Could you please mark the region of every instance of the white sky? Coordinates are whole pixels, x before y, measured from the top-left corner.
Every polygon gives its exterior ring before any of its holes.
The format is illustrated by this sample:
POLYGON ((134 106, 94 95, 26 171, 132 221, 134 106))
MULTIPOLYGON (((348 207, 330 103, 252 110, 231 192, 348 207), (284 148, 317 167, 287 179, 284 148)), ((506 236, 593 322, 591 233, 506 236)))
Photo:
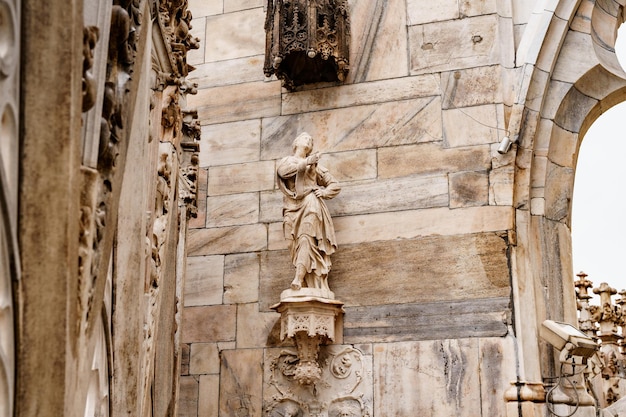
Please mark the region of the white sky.
MULTIPOLYGON (((626 122, 626 101, 608 110, 596 120, 585 136, 580 149, 576 173, 572 212, 572 236, 574 273, 585 271, 596 288, 602 282, 606 282, 619 291, 626 288, 626 193, 626 183, 626 122)), ((616 49, 622 67, 626 68, 626 24, 620 28, 616 49)))

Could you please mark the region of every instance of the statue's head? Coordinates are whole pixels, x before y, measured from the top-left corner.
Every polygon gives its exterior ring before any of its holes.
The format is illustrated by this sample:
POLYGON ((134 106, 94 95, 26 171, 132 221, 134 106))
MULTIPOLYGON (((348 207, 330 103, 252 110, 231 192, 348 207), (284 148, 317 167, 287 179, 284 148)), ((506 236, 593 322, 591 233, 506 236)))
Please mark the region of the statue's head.
POLYGON ((297 136, 293 142, 292 147, 293 151, 294 151, 299 147, 306 147, 307 149, 306 153, 307 155, 312 151, 313 145, 313 138, 306 132, 304 132, 297 136))

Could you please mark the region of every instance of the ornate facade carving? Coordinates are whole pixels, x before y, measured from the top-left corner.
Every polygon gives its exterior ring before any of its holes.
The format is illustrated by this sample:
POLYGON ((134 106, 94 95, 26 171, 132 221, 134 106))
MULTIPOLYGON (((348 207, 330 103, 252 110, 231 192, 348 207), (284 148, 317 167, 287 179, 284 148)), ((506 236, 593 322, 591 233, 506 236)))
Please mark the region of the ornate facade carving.
POLYGON ((265 28, 266 32, 266 46, 264 72, 268 77, 274 74, 283 81, 283 86, 290 90, 300 85, 310 83, 344 81, 349 68, 350 29, 347 0, 290 0, 286 1, 268 0, 265 28))
POLYGON ((297 381, 299 353, 291 349, 277 349, 271 352, 266 363, 266 387, 264 396, 265 404, 265 416, 270 417, 295 416, 306 417, 365 417, 371 415, 371 390, 372 384, 371 359, 352 347, 339 345, 331 345, 322 347, 320 354, 320 379, 312 386, 302 385, 297 381))
POLYGON ((103 90, 103 99, 97 163, 97 171, 83 168, 83 188, 81 192, 81 213, 79 237, 79 326, 85 331, 89 328, 94 305, 94 292, 98 286, 97 281, 106 279, 107 268, 102 265, 103 258, 108 262, 107 254, 102 250, 106 232, 111 236, 115 229, 111 227, 106 229, 107 223, 114 222, 115 200, 114 196, 120 192, 114 188, 121 180, 121 176, 116 174, 120 153, 125 152, 127 144, 123 142, 129 133, 127 123, 131 109, 128 102, 130 76, 133 68, 136 49, 136 41, 141 21, 137 1, 115 1, 111 13, 111 26, 107 29, 109 36, 106 76, 104 85, 94 86, 95 81, 90 75, 90 70, 93 65, 92 53, 99 30, 94 27, 86 28, 84 33, 83 68, 84 77, 83 100, 83 112, 94 106, 92 100, 96 95, 95 89, 99 88, 103 90))

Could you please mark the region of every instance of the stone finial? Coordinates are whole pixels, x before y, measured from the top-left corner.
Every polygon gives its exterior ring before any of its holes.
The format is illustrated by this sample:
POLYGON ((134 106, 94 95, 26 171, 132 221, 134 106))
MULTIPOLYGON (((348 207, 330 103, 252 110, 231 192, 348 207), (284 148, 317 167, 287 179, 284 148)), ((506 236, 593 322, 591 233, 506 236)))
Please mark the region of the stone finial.
POLYGON ((577 309, 580 311, 579 316, 579 329, 591 337, 596 338, 596 329, 595 322, 593 319, 592 309, 589 304, 589 300, 593 297, 588 292, 589 288, 593 288, 593 283, 587 278, 587 274, 582 271, 577 275, 578 279, 574 284, 577 290, 576 292, 577 300, 577 309))

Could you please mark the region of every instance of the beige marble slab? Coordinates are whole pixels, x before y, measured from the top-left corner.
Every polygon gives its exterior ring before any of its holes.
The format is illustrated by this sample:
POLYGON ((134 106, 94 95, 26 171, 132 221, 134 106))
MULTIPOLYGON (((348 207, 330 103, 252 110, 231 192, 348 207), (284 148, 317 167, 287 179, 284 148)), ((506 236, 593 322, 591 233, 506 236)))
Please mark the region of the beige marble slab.
POLYGON ((235 340, 236 328, 236 306, 230 306, 218 305, 216 306, 188 307, 183 308, 183 321, 182 325, 183 329, 182 338, 182 343, 193 343, 198 342, 205 343, 221 341, 231 341, 235 340))
POLYGON ((283 94, 282 115, 295 114, 338 108, 402 100, 436 95, 439 91, 438 79, 430 75, 407 77, 364 83, 345 85, 283 94))
POLYGON ((202 126, 201 135, 201 142, 199 158, 199 163, 201 167, 215 166, 258 161, 260 152, 261 121, 254 119, 240 122, 217 124, 211 124, 202 126))
POLYGON ((219 375, 200 375, 199 380, 199 397, 197 415, 199 417, 213 417, 218 416, 219 404, 219 375))
POLYGON ((262 81, 200 89, 196 95, 187 96, 188 107, 197 109, 201 124, 222 123, 281 115, 281 87, 279 81, 266 82, 262 81))
POLYGON ((463 147, 486 144, 497 142, 505 135, 504 119, 502 113, 502 107, 490 104, 463 108, 453 108, 442 111, 444 141, 448 147, 463 147))
POLYGON ((238 305, 237 320, 237 349, 262 348, 267 346, 267 340, 273 327, 280 322, 280 314, 275 312, 259 312, 259 303, 250 303, 248 304, 242 304, 238 305))
POLYGON ((379 178, 394 178, 417 174, 430 174, 463 171, 476 171, 489 169, 491 162, 491 151, 488 145, 455 148, 447 149, 443 148, 441 143, 426 143, 422 144, 380 148, 378 152, 378 167, 379 178))
POLYGON ((270 190, 274 189, 275 181, 275 165, 274 161, 262 161, 258 162, 254 162, 230 165, 210 167, 208 175, 208 197, 221 195, 252 192, 270 190))
POLYGON ((214 256, 206 256, 188 257, 187 260, 184 293, 184 304, 186 307, 193 306, 217 305, 222 303, 224 264, 224 256, 220 255, 214 256))
POLYGON ((222 352, 222 360, 220 386, 219 417, 238 417, 242 416, 253 417, 262 417, 263 353, 263 349, 245 349, 243 350, 231 350, 222 352))
POLYGON ((224 273, 224 303, 229 304, 252 303, 258 301, 258 295, 260 259, 257 253, 246 253, 240 254, 227 255, 225 258, 224 273))
POLYGON ((411 55, 411 74, 416 74, 492 65, 498 63, 500 58, 500 52, 497 21, 497 14, 419 25, 409 26, 409 47, 411 55))
POLYGON ((255 224, 253 225, 235 226, 219 228, 203 229, 194 229, 189 231, 187 242, 188 255, 193 256, 242 253, 263 250, 267 247, 267 229, 265 225, 261 224, 255 224))
POLYGON ((261 158, 266 160, 281 158, 289 152, 293 140, 300 132, 305 131, 314 137, 314 148, 322 153, 338 152, 414 143, 442 140, 441 97, 433 96, 423 98, 405 100, 394 102, 315 112, 263 119, 261 146, 261 158))
MULTIPOLYGON (((236 84, 247 83, 258 81, 263 81, 265 78, 263 71, 264 59, 264 55, 257 55, 247 57, 231 59, 224 61, 208 62, 197 65, 195 70, 189 74, 189 80, 198 84, 199 89, 236 84)), ((202 56, 202 62, 204 62, 204 56, 202 56)))
POLYGON ((212 196, 207 199, 207 228, 220 227, 240 225, 257 223, 259 220, 259 193, 255 192, 221 196, 212 196))
POLYGON ((450 190, 450 208, 455 208, 488 205, 489 199, 489 173, 485 171, 481 172, 471 171, 469 172, 459 172, 449 174, 450 190))
POLYGON ((205 45, 205 62, 212 62, 263 54, 265 47, 265 33, 264 28, 265 14, 262 7, 213 16, 207 18, 207 23, 205 45))
POLYGON ((190 346, 190 373, 195 375, 204 374, 218 374, 220 369, 219 351, 216 343, 192 343, 190 346))

